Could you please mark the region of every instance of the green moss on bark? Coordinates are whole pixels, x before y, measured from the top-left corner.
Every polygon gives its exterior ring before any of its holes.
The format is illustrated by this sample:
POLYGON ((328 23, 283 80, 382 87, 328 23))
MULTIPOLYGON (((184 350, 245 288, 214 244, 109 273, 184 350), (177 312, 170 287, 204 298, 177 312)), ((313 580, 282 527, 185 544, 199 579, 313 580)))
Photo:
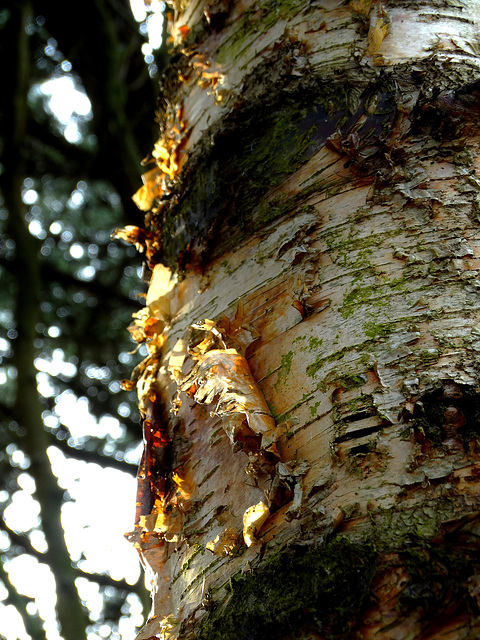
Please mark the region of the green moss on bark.
POLYGON ((413 509, 400 505, 394 509, 377 509, 356 532, 352 528, 351 537, 340 534, 325 543, 310 546, 295 544, 283 548, 258 565, 231 578, 229 582, 209 591, 209 598, 201 606, 209 613, 200 618, 195 611, 182 627, 179 640, 289 640, 320 633, 325 640, 343 640, 354 637, 374 613, 384 584, 394 587, 389 603, 392 623, 400 628, 406 620, 421 620, 421 629, 440 628, 458 618, 462 623, 477 624, 480 611, 478 588, 480 577, 480 557, 478 552, 479 510, 473 505, 462 505, 466 510, 459 509, 459 499, 452 487, 450 496, 437 497, 432 505, 430 487, 418 489, 425 494, 422 502, 413 509))
MULTIPOLYGON (((353 109, 351 96, 359 91, 346 83, 326 83, 316 79, 304 85, 287 88, 279 94, 273 89, 258 97, 247 107, 239 105, 205 136, 208 146, 204 149, 199 147, 182 172, 182 181, 177 184, 168 203, 164 203, 159 218, 152 217, 152 229, 158 233, 163 248, 156 258, 170 265, 189 263, 194 244, 207 245, 210 259, 236 246, 267 224, 281 216, 291 214, 305 206, 306 199, 314 193, 324 193, 328 198, 344 187, 347 178, 334 175, 326 178, 321 175, 294 194, 274 195, 273 191, 323 147, 332 136, 347 136, 352 127, 357 124, 358 145, 370 144, 372 137, 384 135, 395 115, 395 92, 388 83, 379 83, 357 98, 353 109), (368 107, 373 95, 386 108, 369 114, 368 107)), ((264 71, 267 78, 270 71, 267 67, 264 71)), ((253 78, 252 83, 259 83, 259 78, 253 78)))
POLYGON ((216 58, 218 63, 223 64, 228 63, 242 55, 242 53, 247 47, 251 46, 251 42, 254 38, 258 39, 261 34, 269 30, 279 19, 287 19, 297 14, 300 10, 305 9, 305 4, 294 0, 260 0, 250 8, 244 11, 232 36, 223 43, 218 49, 216 58))
POLYGON ((352 622, 363 608, 368 598, 370 584, 375 572, 375 552, 371 546, 354 543, 340 537, 325 546, 306 550, 304 546, 289 549, 269 559, 262 569, 231 579, 232 595, 226 606, 213 611, 201 628, 198 638, 202 640, 253 640, 282 638, 289 630, 295 630, 308 624, 330 637, 342 638, 347 636, 352 622))

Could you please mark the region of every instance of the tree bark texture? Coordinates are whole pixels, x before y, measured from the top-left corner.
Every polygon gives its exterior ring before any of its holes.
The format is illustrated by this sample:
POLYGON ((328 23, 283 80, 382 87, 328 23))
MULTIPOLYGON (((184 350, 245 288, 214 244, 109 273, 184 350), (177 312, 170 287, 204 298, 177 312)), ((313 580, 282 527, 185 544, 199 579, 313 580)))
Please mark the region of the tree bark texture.
POLYGON ((146 212, 146 228, 117 232, 144 250, 153 273, 145 307, 130 329, 138 341, 148 343, 149 356, 135 373, 144 423, 145 453, 140 471, 136 529, 131 535, 152 578, 153 614, 138 638, 368 638, 476 638, 480 632, 479 509, 479 353, 480 179, 479 175, 480 1, 452 0, 378 2, 362 0, 219 2, 177 2, 170 27, 177 51, 167 71, 160 100, 160 137, 152 153, 155 161, 135 199, 146 212))

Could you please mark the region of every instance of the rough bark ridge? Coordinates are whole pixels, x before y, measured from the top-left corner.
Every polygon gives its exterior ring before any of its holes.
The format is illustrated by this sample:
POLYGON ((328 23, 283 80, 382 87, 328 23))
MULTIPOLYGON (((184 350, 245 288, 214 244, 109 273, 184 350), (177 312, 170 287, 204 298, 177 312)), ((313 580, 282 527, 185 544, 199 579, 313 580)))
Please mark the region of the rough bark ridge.
POLYGON ((128 228, 117 233, 144 250, 153 274, 145 308, 135 319, 131 334, 149 347, 149 356, 134 373, 144 420, 145 456, 140 470, 136 529, 131 535, 152 575, 154 612, 138 638, 425 638, 474 638, 478 632, 480 568, 477 546, 479 526, 479 300, 478 296, 480 181, 478 174, 480 64, 478 34, 480 2, 268 1, 188 2, 175 4, 171 31, 177 50, 166 75, 159 105, 160 137, 152 153, 154 164, 135 200, 146 213, 146 229, 128 228))

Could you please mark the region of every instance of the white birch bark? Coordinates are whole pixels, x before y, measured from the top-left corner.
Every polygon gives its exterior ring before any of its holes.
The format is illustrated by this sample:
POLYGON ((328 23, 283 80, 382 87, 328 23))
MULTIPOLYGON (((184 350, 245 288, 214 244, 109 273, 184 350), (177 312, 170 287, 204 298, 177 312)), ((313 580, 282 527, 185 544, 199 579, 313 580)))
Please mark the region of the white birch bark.
MULTIPOLYGON (((152 576, 153 616, 138 637, 197 638, 205 619, 229 605, 232 577, 257 567, 292 543, 323 546, 341 533, 356 542, 375 539, 380 560, 369 592, 378 602, 364 602, 349 626, 354 638, 436 638, 438 631, 424 605, 404 606, 405 585, 415 583, 399 554, 411 536, 445 545, 447 533, 478 521, 478 398, 480 287, 479 171, 480 1, 387 2, 324 0, 318 3, 287 2, 177 3, 171 34, 185 57, 174 63, 166 84, 161 135, 153 154, 158 162, 135 199, 148 213, 147 253, 168 264, 154 267, 145 313, 136 321, 140 339, 149 343, 150 357, 138 383, 141 409, 148 416, 148 403, 163 401, 165 439, 173 452, 151 514, 144 514, 133 537, 152 576), (202 167, 202 154, 214 152, 230 116, 251 105, 261 113, 275 113, 274 90, 300 98, 306 85, 303 127, 312 126, 309 151, 289 172, 283 167, 263 196, 252 202, 251 228, 242 235, 228 220, 191 232, 189 247, 179 245, 194 217, 167 218, 182 208, 182 191, 195 182, 190 167, 202 167), (172 234, 171 244, 187 252, 179 271, 166 247, 160 247, 163 215, 172 234), (322 141, 322 123, 308 118, 313 82, 330 131, 322 141), (246 353, 249 371, 240 357, 228 374, 225 353, 246 353), (335 120, 336 98, 344 90, 348 109, 335 120), (219 334, 188 329, 209 318, 219 334), (203 336, 210 340, 192 358, 187 349, 203 336), (202 17, 205 10, 215 28, 208 26, 202 17), (198 268, 203 245, 209 252, 198 268), (169 403, 178 396, 176 416, 169 403), (236 246, 225 247, 230 232, 236 246), (256 381, 268 404, 257 394, 256 381)), ((446 638, 476 637, 472 610, 452 607, 436 616, 446 638)), ((474 603, 478 597, 478 576, 473 567, 463 588, 474 603)), ((242 195, 234 195, 227 212, 230 217, 242 195)), ((276 166, 265 151, 265 172, 276 166)), ((329 626, 309 630, 318 639, 329 626)), ((251 212, 237 212, 243 221, 251 212)))

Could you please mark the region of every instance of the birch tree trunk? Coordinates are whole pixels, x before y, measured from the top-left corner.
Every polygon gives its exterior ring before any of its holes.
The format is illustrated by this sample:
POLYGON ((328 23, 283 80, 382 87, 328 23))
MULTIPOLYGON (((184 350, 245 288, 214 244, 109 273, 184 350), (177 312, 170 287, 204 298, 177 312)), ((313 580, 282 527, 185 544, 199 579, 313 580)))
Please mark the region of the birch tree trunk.
POLYGON ((166 74, 160 100, 160 137, 153 151, 154 164, 134 199, 146 213, 146 230, 128 228, 117 233, 144 249, 153 274, 145 306, 131 328, 134 338, 148 344, 149 356, 134 373, 144 420, 145 455, 140 469, 136 529, 131 535, 152 578, 153 614, 138 637, 223 639, 272 638, 477 638, 480 632, 479 507, 480 225, 479 129, 480 81, 480 1, 260 0, 196 2, 177 2, 170 28, 177 49, 166 74))

